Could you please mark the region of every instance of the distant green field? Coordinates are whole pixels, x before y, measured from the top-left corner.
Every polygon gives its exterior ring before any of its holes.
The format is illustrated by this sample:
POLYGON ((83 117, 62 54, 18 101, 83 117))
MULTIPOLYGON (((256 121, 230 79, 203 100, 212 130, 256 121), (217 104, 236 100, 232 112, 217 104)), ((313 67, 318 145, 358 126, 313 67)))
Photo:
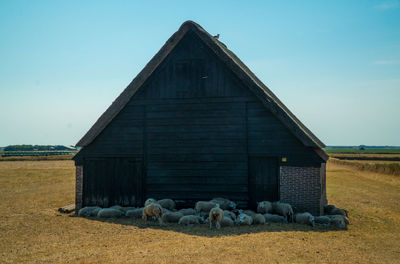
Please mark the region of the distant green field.
POLYGON ((347 148, 327 147, 323 149, 328 153, 342 153, 365 154, 400 154, 400 148, 367 148, 363 150, 360 149, 355 147, 353 148, 347 148))

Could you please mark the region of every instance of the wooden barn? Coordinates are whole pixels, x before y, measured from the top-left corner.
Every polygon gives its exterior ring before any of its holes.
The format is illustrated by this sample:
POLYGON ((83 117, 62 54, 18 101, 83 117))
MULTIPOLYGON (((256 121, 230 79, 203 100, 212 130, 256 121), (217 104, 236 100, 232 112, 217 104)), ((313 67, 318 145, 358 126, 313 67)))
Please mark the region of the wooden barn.
POLYGON ((187 21, 171 36, 160 50, 103 114, 76 145, 83 148, 73 157, 76 165, 76 207, 95 205, 106 207, 118 204, 124 206, 142 206, 146 198, 173 198, 179 207, 192 206, 197 200, 208 200, 214 197, 225 197, 237 202, 242 207, 254 208, 257 201, 263 200, 288 202, 299 211, 307 211, 319 215, 326 201, 325 170, 328 157, 322 149, 325 145, 293 115, 288 108, 221 42, 192 21, 187 21))

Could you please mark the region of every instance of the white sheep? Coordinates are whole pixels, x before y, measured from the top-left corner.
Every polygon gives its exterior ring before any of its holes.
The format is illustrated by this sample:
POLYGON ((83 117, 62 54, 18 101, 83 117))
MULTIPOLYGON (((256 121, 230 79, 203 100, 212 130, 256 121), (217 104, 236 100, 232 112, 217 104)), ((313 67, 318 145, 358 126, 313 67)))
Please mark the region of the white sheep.
POLYGON ((201 219, 199 216, 191 215, 188 215, 181 217, 178 222, 179 225, 187 226, 191 226, 200 223, 201 219))
POLYGON ((128 217, 136 218, 137 219, 142 218, 143 214, 143 206, 142 208, 138 208, 130 210, 129 210, 124 214, 128 217))
POLYGON ((170 223, 178 223, 180 218, 184 216, 183 214, 179 212, 175 212, 167 211, 168 212, 163 212, 162 218, 163 222, 170 223))
POLYGON ((331 221, 329 217, 327 216, 316 216, 315 219, 315 224, 319 225, 328 226, 331 224, 331 221))
POLYGON ((111 208, 104 208, 100 210, 99 209, 97 216, 97 217, 106 218, 114 218, 121 217, 123 214, 123 212, 119 210, 111 208))
POLYGON ((87 206, 89 207, 84 207, 79 210, 78 212, 78 216, 84 217, 97 216, 98 212, 102 209, 100 207, 96 206, 87 206))
POLYGON ((224 215, 225 217, 229 217, 230 218, 234 221, 236 220, 236 216, 235 213, 232 212, 227 210, 224 210, 224 215))
POLYGON ((293 222, 293 210, 290 204, 286 203, 278 202, 274 202, 272 205, 273 209, 273 213, 274 212, 286 218, 288 222, 293 222))
POLYGON ((163 224, 162 219, 163 210, 161 206, 157 203, 150 203, 150 204, 144 207, 143 212, 142 219, 146 221, 147 221, 148 217, 156 217, 156 219, 158 219, 160 226, 163 224))
POLYGON ((257 212, 263 214, 264 214, 272 212, 272 203, 268 201, 262 201, 257 204, 257 212))
POLYGON ((217 229, 220 229, 221 225, 221 222, 224 217, 224 211, 220 208, 218 206, 216 207, 211 209, 209 214, 210 230, 212 227, 212 225, 215 221, 215 225, 217 229))
POLYGON ((265 217, 261 214, 254 214, 253 219, 253 224, 255 225, 259 224, 261 225, 265 224, 265 217))
POLYGON ((315 223, 315 221, 314 216, 307 212, 303 212, 305 213, 299 213, 294 216, 295 222, 301 224, 308 224, 314 227, 315 223))
MULTIPOLYGON (((250 210, 245 210, 241 213, 243 213, 249 216, 254 217, 254 216, 256 213, 254 211, 250 210)), ((240 213, 240 210, 239 211, 240 213)))
POLYGON ((144 206, 145 207, 151 204, 152 203, 157 203, 157 200, 156 200, 152 198, 149 198, 145 201, 144 206))
POLYGON ((195 205, 195 209, 197 213, 204 212, 208 214, 211 209, 216 207, 217 203, 216 202, 206 201, 198 201, 195 205))
POLYGON ((234 226, 234 221, 229 217, 224 216, 221 222, 221 227, 230 227, 234 226))
POLYGON ((268 223, 287 223, 287 219, 284 217, 280 215, 272 214, 266 213, 268 214, 264 214, 265 222, 268 223))
POLYGON ((246 214, 242 213, 241 214, 240 213, 236 219, 235 223, 238 225, 252 225, 253 221, 253 218, 250 216, 246 214))
POLYGON ((184 208, 186 209, 182 209, 178 211, 184 215, 184 216, 189 215, 195 215, 196 213, 196 211, 192 208, 184 208))
POLYGON ((232 210, 236 209, 236 203, 230 200, 225 198, 217 197, 212 199, 211 202, 214 202, 219 204, 221 209, 226 210, 232 210))
POLYGON ((170 210, 174 210, 176 206, 175 202, 171 199, 164 199, 156 201, 164 208, 170 210))

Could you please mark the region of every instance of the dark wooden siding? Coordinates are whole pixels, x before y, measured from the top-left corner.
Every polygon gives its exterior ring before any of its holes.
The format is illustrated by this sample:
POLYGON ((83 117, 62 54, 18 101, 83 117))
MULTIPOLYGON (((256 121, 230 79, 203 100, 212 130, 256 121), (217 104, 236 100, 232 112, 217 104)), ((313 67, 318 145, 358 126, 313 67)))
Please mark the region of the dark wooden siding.
MULTIPOLYGON (((215 196, 222 196, 242 201, 245 206, 248 199, 248 155, 262 155, 276 158, 279 162, 283 156, 287 158, 285 165, 306 166, 319 166, 322 160, 312 149, 306 147, 272 114, 262 104, 216 57, 211 50, 200 41, 194 34, 188 33, 155 71, 127 105, 95 140, 80 152, 76 160, 78 164, 91 157, 143 157, 144 169, 144 192, 147 197, 187 200, 209 199, 215 196)), ((90 185, 92 189, 86 189, 87 193, 95 193, 100 186, 90 185)), ((86 177, 85 171, 97 169, 84 165, 84 177, 86 177)), ((97 181, 93 174, 88 181, 97 181)))

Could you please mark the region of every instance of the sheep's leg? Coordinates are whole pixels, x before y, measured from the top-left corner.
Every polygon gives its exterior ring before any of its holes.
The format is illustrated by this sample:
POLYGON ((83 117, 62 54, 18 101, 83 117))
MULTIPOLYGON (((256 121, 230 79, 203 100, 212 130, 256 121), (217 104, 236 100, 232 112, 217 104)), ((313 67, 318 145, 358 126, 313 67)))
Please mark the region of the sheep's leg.
POLYGON ((216 225, 216 227, 219 231, 220 227, 221 227, 219 222, 217 220, 216 225))
POLYGON ((212 221, 213 220, 209 219, 210 225, 210 230, 212 227, 212 221))
POLYGON ((161 217, 158 218, 159 224, 161 226, 163 226, 163 222, 161 217))

